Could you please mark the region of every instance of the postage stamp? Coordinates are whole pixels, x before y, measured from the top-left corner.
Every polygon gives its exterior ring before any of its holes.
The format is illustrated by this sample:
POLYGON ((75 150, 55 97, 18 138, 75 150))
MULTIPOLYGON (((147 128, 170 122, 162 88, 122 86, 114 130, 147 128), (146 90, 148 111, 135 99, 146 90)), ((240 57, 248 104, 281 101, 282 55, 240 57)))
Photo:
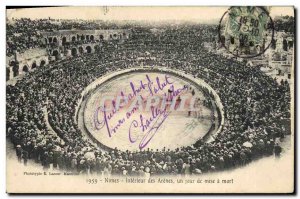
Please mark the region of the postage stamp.
POLYGON ((268 12, 265 8, 261 7, 252 6, 238 7, 235 6, 230 8, 225 12, 220 21, 219 28, 219 38, 222 44, 229 52, 238 57, 249 58, 258 56, 264 53, 266 49, 270 47, 271 43, 274 38, 274 25, 273 21, 268 12))

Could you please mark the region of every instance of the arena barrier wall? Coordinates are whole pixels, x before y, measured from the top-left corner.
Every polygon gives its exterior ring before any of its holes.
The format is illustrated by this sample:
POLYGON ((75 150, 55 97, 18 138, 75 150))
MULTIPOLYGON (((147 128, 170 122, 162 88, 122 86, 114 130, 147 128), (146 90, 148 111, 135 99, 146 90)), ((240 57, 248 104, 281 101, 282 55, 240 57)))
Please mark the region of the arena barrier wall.
MULTIPOLYGON (((78 101, 75 113, 74 119, 77 125, 78 117, 78 113, 84 99, 88 100, 89 97, 93 92, 95 90, 104 83, 111 80, 116 79, 123 75, 130 73, 139 72, 161 72, 168 73, 175 76, 183 79, 191 83, 195 86, 201 89, 206 88, 214 98, 214 102, 216 106, 217 112, 220 113, 221 121, 220 121, 216 131, 213 131, 215 127, 214 124, 212 126, 204 137, 199 140, 205 139, 206 142, 211 142, 215 140, 215 136, 221 132, 223 128, 225 120, 224 115, 224 109, 223 105, 219 96, 213 88, 203 80, 195 77, 182 71, 175 69, 170 69, 170 68, 155 66, 157 67, 144 66, 142 67, 136 67, 125 69, 120 69, 111 73, 109 73, 100 77, 93 82, 87 86, 81 94, 81 98, 78 101)), ((102 144, 101 142, 94 137, 88 129, 85 124, 85 116, 83 115, 84 128, 91 139, 99 146, 107 150, 111 150, 111 148, 102 144)), ((220 120, 220 118, 216 119, 220 120)))

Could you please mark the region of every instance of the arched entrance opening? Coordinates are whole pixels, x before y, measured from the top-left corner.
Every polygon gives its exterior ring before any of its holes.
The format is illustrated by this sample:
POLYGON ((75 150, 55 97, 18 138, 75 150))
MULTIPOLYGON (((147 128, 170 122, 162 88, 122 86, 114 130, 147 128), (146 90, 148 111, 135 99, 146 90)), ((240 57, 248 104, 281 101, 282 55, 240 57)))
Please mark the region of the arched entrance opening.
MULTIPOLYGON (((66 37, 63 37, 62 40, 62 44, 65 44, 66 42, 66 37)), ((74 38, 75 38, 75 37, 74 36, 74 38)))
POLYGON ((102 35, 100 35, 100 40, 103 40, 104 38, 104 36, 102 35))
POLYGON ((86 35, 86 40, 89 41, 90 40, 90 36, 88 35, 86 35))
POLYGON ((87 46, 86 49, 87 53, 91 53, 92 51, 91 47, 89 46, 87 46))
POLYGON ((40 64, 40 67, 42 67, 46 64, 45 60, 42 60, 40 64))
POLYGON ((92 41, 94 41, 94 36, 92 34, 90 37, 91 42, 92 41))
POLYGON ((84 50, 82 46, 80 46, 79 49, 79 53, 82 54, 84 53, 84 50))
POLYGON ((76 41, 76 37, 74 35, 72 38, 72 42, 76 41))
POLYGON ((84 40, 85 38, 83 34, 81 37, 81 40, 84 40))
POLYGON ((22 72, 28 72, 29 70, 27 65, 24 65, 22 70, 24 71, 22 72))
POLYGON ((32 68, 33 69, 37 67, 36 62, 33 62, 32 65, 31 69, 32 68))
POLYGON ((49 37, 48 41, 50 42, 48 43, 52 43, 52 37, 49 37))
POLYGON ((54 50, 52 53, 52 56, 56 57, 55 58, 56 61, 58 58, 59 53, 58 50, 54 50))
POLYGON ((77 56, 77 49, 76 48, 72 48, 71 52, 72 56, 77 56))
POLYGON ((117 38, 117 34, 113 34, 113 38, 116 39, 117 38))
POLYGON ((57 38, 55 36, 53 39, 53 43, 57 43, 57 38))
POLYGON ((288 41, 288 47, 289 49, 293 47, 293 41, 288 41))

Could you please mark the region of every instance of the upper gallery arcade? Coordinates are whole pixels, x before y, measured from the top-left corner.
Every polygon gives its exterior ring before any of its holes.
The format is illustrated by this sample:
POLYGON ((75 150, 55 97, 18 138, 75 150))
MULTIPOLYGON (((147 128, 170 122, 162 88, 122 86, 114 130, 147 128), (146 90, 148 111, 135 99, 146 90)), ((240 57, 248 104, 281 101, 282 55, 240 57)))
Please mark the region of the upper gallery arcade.
POLYGON ((102 43, 104 41, 119 41, 121 42, 129 38, 131 34, 131 31, 126 29, 111 29, 107 30, 61 30, 50 32, 41 32, 39 39, 40 47, 25 50, 24 52, 20 52, 16 51, 11 56, 7 56, 6 63, 6 79, 8 80, 12 79, 33 69, 39 67, 49 64, 49 62, 63 59, 69 57, 74 56, 81 55, 85 53, 92 53, 96 51, 101 51, 102 43))

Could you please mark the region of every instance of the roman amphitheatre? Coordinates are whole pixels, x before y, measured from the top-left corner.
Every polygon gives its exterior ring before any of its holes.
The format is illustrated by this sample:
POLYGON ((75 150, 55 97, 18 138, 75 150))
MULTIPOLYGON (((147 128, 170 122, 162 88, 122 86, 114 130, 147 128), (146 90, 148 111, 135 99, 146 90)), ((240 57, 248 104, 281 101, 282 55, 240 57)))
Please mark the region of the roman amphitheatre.
MULTIPOLYGON (((282 155, 290 148, 293 134, 291 120, 293 112, 291 89, 294 80, 280 76, 280 80, 263 72, 263 66, 250 66, 245 61, 235 58, 218 48, 217 26, 197 24, 191 25, 165 26, 161 31, 151 25, 139 26, 132 24, 105 24, 106 30, 99 23, 89 21, 75 22, 65 21, 61 26, 38 20, 24 19, 16 20, 7 26, 7 72, 6 95, 6 133, 12 159, 16 160, 17 164, 31 164, 46 170, 55 169, 86 174, 113 175, 135 175, 136 171, 153 175, 194 175, 231 169, 247 165, 258 159, 280 155, 277 150, 282 148, 282 155), (149 111, 136 111, 127 118, 128 109, 121 108, 104 123, 104 112, 98 111, 100 100, 106 96, 117 96, 122 92, 126 95, 133 92, 132 84, 136 89, 148 82, 153 82, 153 88, 161 86, 156 93, 158 97, 173 96, 190 99, 193 95, 197 99, 199 111, 169 111, 163 116, 163 120, 150 120, 159 114, 149 111), (27 41, 16 36, 17 31, 19 35, 33 39, 27 41), (161 85, 167 78, 170 82, 165 86, 161 85), (288 139, 289 147, 282 145, 288 139), (158 127, 153 131, 148 130, 154 127, 158 127), (75 31, 69 27, 78 27, 75 31), (32 52, 39 52, 34 57, 32 52), (180 88, 182 92, 176 92, 180 88)), ((139 93, 145 100, 150 92, 145 85, 139 93)), ((288 41, 283 50, 288 51, 290 45, 288 41)), ((279 48, 284 45, 278 45, 273 48, 279 48)), ((270 49, 271 52, 281 49, 270 49)))

